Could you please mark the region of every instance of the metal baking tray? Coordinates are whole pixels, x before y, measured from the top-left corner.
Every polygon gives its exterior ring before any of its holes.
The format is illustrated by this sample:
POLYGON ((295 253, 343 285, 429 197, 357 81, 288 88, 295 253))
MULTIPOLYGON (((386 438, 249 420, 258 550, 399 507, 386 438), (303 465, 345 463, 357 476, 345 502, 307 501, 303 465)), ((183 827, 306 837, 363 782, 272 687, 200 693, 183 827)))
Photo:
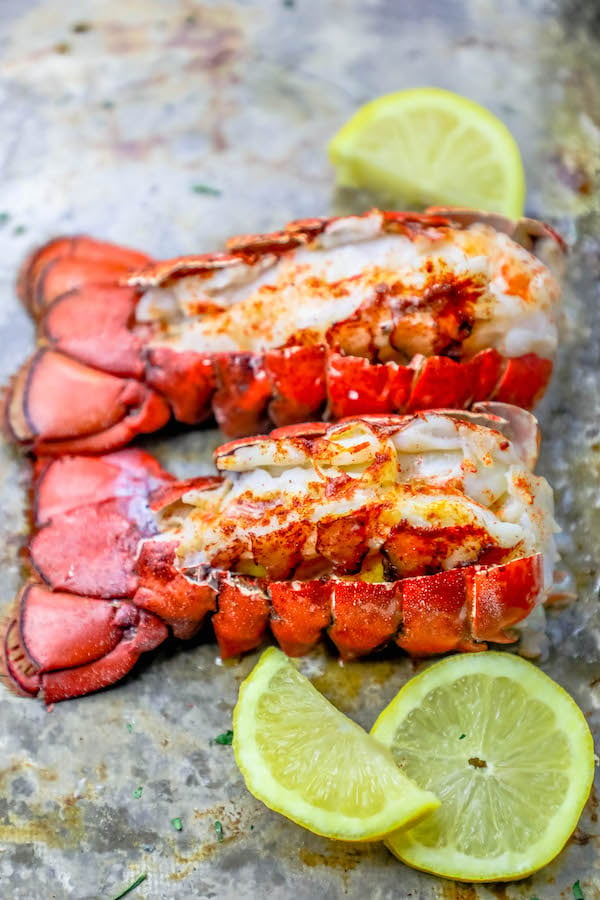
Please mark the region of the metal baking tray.
MULTIPOLYGON (((200 4, 191 0, 78 0, 4 0, 0 6, 1 293, 0 302, 0 380, 4 383, 32 348, 33 328, 14 297, 14 276, 26 251, 57 233, 85 232, 135 246, 161 257, 217 248, 228 235, 275 229, 290 219, 366 208, 371 199, 335 192, 325 153, 326 141, 360 104, 385 92, 428 83, 459 91, 488 106, 507 122, 522 147, 528 178, 528 211, 558 226, 572 247, 565 288, 566 321, 562 349, 551 390, 538 412, 544 435, 539 469, 555 487, 563 564, 577 588, 578 602, 549 614, 550 653, 540 666, 570 691, 600 735, 600 634, 598 562, 600 555, 600 189, 600 19, 596 5, 583 2, 398 0, 232 0, 200 4)), ((57 705, 52 711, 0 689, 0 895, 13 900, 105 900, 145 873, 132 898, 290 898, 502 898, 510 900, 569 898, 578 879, 587 900, 600 897, 600 846, 597 793, 593 793, 576 833, 555 863, 520 884, 478 886, 454 884, 410 870, 394 860, 381 844, 357 846, 317 838, 264 808, 246 792, 229 748, 213 740, 230 726, 238 686, 258 656, 223 666, 208 633, 187 645, 171 642, 144 661, 126 681, 107 692, 57 705), (214 822, 223 823, 220 842, 214 822)), ((302 663, 321 691, 366 728, 418 665, 404 658, 342 665, 323 648, 302 663)), ((25 539, 28 466, 7 444, 0 445, 2 606, 8 606, 22 578, 20 548, 25 539)), ((201 430, 145 442, 167 466, 181 474, 209 470, 218 432, 201 430)))

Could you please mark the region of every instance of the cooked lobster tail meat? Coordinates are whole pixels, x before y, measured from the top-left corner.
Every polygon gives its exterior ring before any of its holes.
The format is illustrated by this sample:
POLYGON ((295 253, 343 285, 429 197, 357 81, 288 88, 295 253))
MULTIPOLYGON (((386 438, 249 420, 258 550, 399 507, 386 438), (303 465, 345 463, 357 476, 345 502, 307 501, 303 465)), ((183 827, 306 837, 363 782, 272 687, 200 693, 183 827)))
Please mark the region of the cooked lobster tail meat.
POLYGON ((367 413, 407 413, 430 408, 469 408, 473 403, 493 399, 531 409, 546 389, 556 348, 560 290, 555 276, 542 257, 555 266, 564 249, 560 238, 546 226, 527 218, 517 222, 467 210, 435 210, 422 214, 372 211, 361 216, 293 222, 282 232, 231 239, 226 251, 153 263, 140 254, 84 238, 58 239, 32 254, 21 275, 19 293, 38 322, 39 350, 14 379, 6 407, 5 420, 14 440, 40 454, 107 452, 160 427, 171 417, 188 424, 198 424, 213 414, 224 433, 234 438, 312 419, 335 419, 367 413))
POLYGON ((170 629, 177 637, 190 638, 210 615, 222 657, 236 656, 260 645, 269 629, 288 655, 304 654, 326 634, 344 658, 360 657, 391 643, 416 656, 483 649, 488 641, 503 643, 517 639, 514 630, 544 598, 551 584, 555 557, 551 490, 545 481, 531 473, 537 454, 537 426, 531 414, 500 403, 480 404, 472 412, 434 411, 405 416, 377 415, 283 427, 266 436, 241 439, 219 447, 214 457, 220 476, 175 480, 142 450, 127 450, 99 457, 68 456, 38 467, 34 512, 37 527, 28 547, 35 578, 22 590, 4 640, 5 671, 20 692, 43 695, 48 702, 96 690, 124 677, 142 652, 158 645, 170 629))

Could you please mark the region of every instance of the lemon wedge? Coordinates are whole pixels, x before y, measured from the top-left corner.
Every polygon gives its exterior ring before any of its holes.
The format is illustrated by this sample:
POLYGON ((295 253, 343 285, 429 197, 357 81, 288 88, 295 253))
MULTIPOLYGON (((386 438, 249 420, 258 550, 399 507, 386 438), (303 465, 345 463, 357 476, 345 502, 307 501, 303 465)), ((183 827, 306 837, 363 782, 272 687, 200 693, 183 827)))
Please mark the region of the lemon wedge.
POLYGON ((395 205, 453 205, 473 207, 517 218, 523 214, 525 191, 525 178, 519 147, 507 127, 487 109, 460 95, 438 88, 418 88, 385 95, 361 107, 331 140, 328 151, 340 185, 369 190, 395 205))
POLYGON ((413 823, 437 807, 440 803, 431 792, 417 788, 397 767, 390 753, 325 699, 280 650, 268 648, 241 687, 233 719, 235 758, 250 792, 269 807, 317 834, 348 841, 374 840, 398 828, 413 823))
POLYGON ((407 683, 374 724, 371 734, 391 751, 401 770, 424 789, 435 792, 443 803, 430 817, 411 829, 388 836, 385 842, 394 854, 410 866, 447 878, 469 881, 501 881, 522 878, 545 866, 558 854, 574 830, 591 789, 595 762, 592 736, 582 712, 565 691, 531 663, 505 653, 489 652, 446 658, 407 683))

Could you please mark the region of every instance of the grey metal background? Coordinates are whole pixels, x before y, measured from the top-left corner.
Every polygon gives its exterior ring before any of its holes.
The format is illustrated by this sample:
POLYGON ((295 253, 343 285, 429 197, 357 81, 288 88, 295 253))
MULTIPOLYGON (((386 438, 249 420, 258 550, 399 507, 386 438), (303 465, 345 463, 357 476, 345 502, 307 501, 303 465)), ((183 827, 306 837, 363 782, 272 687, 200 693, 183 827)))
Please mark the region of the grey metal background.
MULTIPOLYGON (((429 84, 457 90, 487 105, 507 122, 523 148, 528 180, 528 211, 558 224, 573 246, 567 291, 568 322, 557 376, 540 412, 545 437, 540 469, 556 486, 563 556, 577 583, 579 602, 550 616, 551 656, 541 666, 574 694, 598 736, 600 688, 598 592, 600 413, 599 209, 597 176, 600 142, 600 13, 597 3, 545 3, 540 0, 397 0, 249 0, 201 4, 187 0, 0 0, 0 235, 0 381, 5 381, 31 348, 32 328, 13 297, 16 266, 29 248, 59 232, 83 231, 143 248, 159 257, 215 248, 230 234, 276 228, 290 218, 354 210, 367 201, 335 192, 325 153, 325 142, 362 102, 388 91, 429 84), (192 192, 197 182, 219 190, 217 197, 192 192)), ((587 900, 600 897, 598 797, 594 793, 575 836, 555 863, 519 885, 476 887, 445 882, 404 868, 378 844, 359 847, 318 839, 263 808, 246 793, 229 749, 212 740, 229 726, 238 685, 257 657, 222 666, 207 635, 190 646, 166 646, 125 683, 106 693, 56 706, 53 711, 0 690, 0 897, 21 900, 109 898, 143 871, 149 877, 131 896, 137 898, 330 898, 567 898, 579 878, 587 900), (224 841, 217 842, 214 820, 222 821, 224 841), (180 833, 169 824, 174 816, 183 819, 180 833)), ((303 664, 326 695, 367 728, 414 668, 403 660, 341 666, 321 650, 303 664)), ((1 606, 8 604, 20 581, 19 548, 24 538, 27 467, 3 444, 0 449, 2 503, 0 520, 1 606)), ((218 434, 204 432, 147 444, 180 473, 208 468, 218 434)))

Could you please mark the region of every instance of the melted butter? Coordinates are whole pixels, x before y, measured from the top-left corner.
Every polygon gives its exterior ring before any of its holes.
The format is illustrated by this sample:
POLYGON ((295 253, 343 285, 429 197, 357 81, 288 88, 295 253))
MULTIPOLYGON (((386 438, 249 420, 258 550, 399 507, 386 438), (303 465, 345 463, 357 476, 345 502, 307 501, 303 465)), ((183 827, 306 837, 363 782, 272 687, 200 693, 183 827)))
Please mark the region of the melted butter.
MULTIPOLYGON (((342 666, 337 658, 327 656, 324 662, 324 672, 311 677, 312 684, 339 709, 346 712, 364 709, 364 717, 370 725, 374 719, 372 707, 369 696, 373 690, 388 686, 390 690, 389 699, 391 699, 411 674, 405 660, 397 657, 379 660, 361 660, 345 662, 342 666)), ((385 691, 385 697, 389 691, 385 691)))

